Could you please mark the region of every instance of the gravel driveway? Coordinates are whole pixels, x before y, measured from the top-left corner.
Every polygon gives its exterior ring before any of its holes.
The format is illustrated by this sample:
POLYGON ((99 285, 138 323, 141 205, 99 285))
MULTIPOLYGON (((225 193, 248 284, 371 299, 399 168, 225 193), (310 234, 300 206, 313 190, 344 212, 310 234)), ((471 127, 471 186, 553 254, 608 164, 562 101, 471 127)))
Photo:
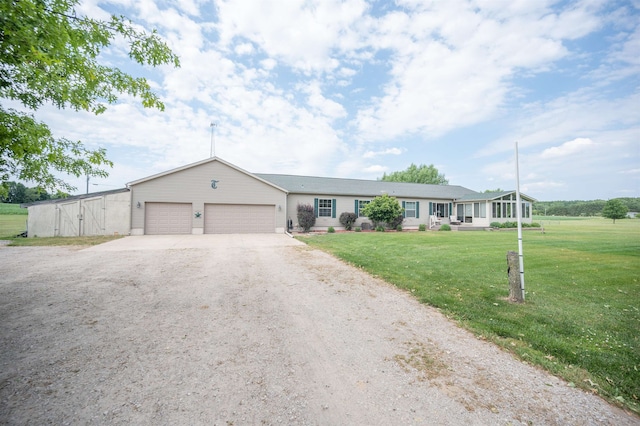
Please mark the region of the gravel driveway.
POLYGON ((0 370, 0 424, 211 424, 224 425, 267 424, 378 425, 537 425, 640 424, 639 419, 514 358, 508 354, 462 330, 433 309, 419 304, 408 294, 284 235, 131 237, 90 248, 0 247, 0 370))

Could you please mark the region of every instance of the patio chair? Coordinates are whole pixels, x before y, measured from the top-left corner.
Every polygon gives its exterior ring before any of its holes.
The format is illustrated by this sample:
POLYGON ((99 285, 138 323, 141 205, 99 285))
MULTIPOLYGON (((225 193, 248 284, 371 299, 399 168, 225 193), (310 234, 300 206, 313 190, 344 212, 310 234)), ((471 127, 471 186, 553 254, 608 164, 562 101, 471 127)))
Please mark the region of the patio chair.
POLYGON ((430 228, 434 228, 436 226, 441 224, 441 220, 434 215, 431 215, 430 218, 430 228))
POLYGON ((454 216, 450 216, 450 224, 459 225, 462 223, 460 222, 462 221, 458 220, 457 216, 453 215, 454 216))

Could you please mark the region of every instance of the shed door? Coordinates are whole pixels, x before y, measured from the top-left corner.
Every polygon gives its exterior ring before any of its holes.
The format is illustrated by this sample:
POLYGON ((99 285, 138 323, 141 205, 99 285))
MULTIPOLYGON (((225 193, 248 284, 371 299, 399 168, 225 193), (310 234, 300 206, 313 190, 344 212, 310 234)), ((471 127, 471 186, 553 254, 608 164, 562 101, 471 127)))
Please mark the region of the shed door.
POLYGON ((104 209, 104 198, 97 198, 99 199, 85 200, 83 203, 83 235, 87 236, 98 235, 104 235, 104 218, 105 214, 104 209))
POLYGON ((275 233, 275 205, 245 205, 223 204, 205 204, 204 228, 204 232, 208 234, 254 233, 275 233))
POLYGON ((79 226, 80 220, 80 214, 79 201, 61 204, 57 205, 57 228, 55 232, 55 236, 80 236, 80 230, 79 226))
POLYGON ((144 207, 145 209, 145 234, 150 235, 185 234, 192 234, 192 205, 189 203, 151 203, 147 202, 144 207))

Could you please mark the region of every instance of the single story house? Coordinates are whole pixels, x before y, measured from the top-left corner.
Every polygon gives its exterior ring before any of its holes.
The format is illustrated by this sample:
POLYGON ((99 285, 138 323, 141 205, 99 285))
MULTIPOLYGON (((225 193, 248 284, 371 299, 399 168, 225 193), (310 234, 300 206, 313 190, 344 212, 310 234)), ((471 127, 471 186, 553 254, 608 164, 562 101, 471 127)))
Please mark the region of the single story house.
MULTIPOLYGON (((403 228, 411 229, 423 224, 432 227, 438 224, 451 223, 474 227, 487 227, 492 222, 514 221, 516 216, 516 192, 480 193, 457 185, 433 185, 275 174, 252 174, 217 157, 204 160, 131 182, 123 189, 71 197, 61 200, 50 200, 23 205, 29 209, 28 236, 109 235, 114 233, 136 235, 234 233, 282 233, 289 229, 297 229, 297 204, 313 204, 317 219, 313 230, 340 229, 339 217, 342 212, 354 212, 359 216, 355 226, 367 225, 370 221, 362 215, 362 208, 376 196, 387 194, 398 199, 404 210, 403 228)), ((521 194, 523 221, 531 223, 532 198, 521 194)))

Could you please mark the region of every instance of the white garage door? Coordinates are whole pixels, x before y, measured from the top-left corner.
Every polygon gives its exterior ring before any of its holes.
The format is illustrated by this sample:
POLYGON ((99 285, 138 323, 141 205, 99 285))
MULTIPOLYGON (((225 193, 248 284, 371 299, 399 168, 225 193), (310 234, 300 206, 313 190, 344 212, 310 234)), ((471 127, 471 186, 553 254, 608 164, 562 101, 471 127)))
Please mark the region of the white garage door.
POLYGON ((192 213, 192 205, 185 203, 145 203, 145 234, 150 235, 183 234, 192 234, 192 223, 191 219, 192 213))
POLYGON ((275 233, 275 205, 242 205, 220 204, 206 204, 205 211, 204 232, 208 234, 252 233, 275 233))

